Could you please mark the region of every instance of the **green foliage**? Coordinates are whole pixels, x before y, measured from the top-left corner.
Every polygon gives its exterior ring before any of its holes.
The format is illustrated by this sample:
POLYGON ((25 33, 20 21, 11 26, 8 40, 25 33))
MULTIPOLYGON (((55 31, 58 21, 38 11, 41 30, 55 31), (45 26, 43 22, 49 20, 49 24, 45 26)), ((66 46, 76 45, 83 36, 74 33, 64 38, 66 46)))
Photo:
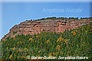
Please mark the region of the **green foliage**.
POLYGON ((91 39, 92 35, 92 22, 89 26, 89 24, 87 25, 83 25, 82 27, 72 30, 63 32, 63 33, 47 32, 43 32, 39 34, 33 35, 17 35, 16 37, 12 38, 7 38, 5 41, 4 40, 2 45, 3 49, 3 58, 8 59, 12 59, 10 58, 17 59, 27 59, 27 56, 31 56, 29 57, 34 56, 57 56, 55 57, 62 56, 85 56, 91 58, 92 58, 92 52, 91 54, 92 48, 91 46, 92 42, 92 37, 91 39))
MULTIPOLYGON (((60 19, 64 20, 69 19, 73 19, 77 20, 80 18, 76 17, 68 17, 70 18, 64 17, 49 17, 45 18, 37 19, 38 21, 41 20, 49 20, 47 19, 54 20, 60 19)), ((92 19, 92 17, 81 17, 80 19, 92 19)))
POLYGON ((74 17, 69 17, 69 19, 74 19, 74 17))
POLYGON ((45 19, 56 19, 56 17, 48 17, 45 19))
POLYGON ((78 20, 78 17, 69 17, 69 19, 73 19, 78 20))
POLYGON ((13 34, 16 34, 18 32, 14 31, 13 30, 13 34))
POLYGON ((68 18, 63 17, 59 17, 59 19, 60 19, 64 20, 68 18))
POLYGON ((2 42, 0 40, 0 58, 2 58, 2 42))
POLYGON ((45 20, 47 18, 42 18, 39 20, 45 20))
MULTIPOLYGON (((89 19, 86 17, 81 17, 83 18, 79 18, 82 19, 89 19)), ((90 18, 91 18, 91 17, 90 16, 90 18)))
POLYGON ((43 20, 52 19, 58 19, 55 17, 48 17, 46 18, 42 18, 39 20, 43 20))

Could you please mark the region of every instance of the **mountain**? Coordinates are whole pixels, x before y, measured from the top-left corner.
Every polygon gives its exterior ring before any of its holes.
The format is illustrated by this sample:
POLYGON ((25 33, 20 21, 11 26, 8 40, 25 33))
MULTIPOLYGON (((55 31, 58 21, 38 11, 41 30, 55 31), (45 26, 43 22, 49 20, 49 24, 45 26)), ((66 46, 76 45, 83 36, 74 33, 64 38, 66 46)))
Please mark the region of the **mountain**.
POLYGON ((60 58, 61 59, 63 57, 70 57, 68 56, 74 57, 78 56, 77 58, 79 57, 80 60, 80 57, 84 57, 85 56, 84 60, 85 59, 89 59, 89 61, 92 57, 91 50, 92 52, 92 22, 90 18, 84 18, 80 19, 74 18, 58 18, 52 17, 54 18, 44 18, 36 20, 27 20, 19 24, 14 26, 11 28, 9 33, 4 36, 0 42, 0 53, 1 53, 0 55, 1 61, 29 61, 36 60, 40 61, 44 59, 44 60, 47 59, 52 59, 52 58, 56 59, 60 58), (39 59, 41 60, 38 60, 39 59))
POLYGON ((75 18, 64 18, 60 17, 62 18, 50 17, 48 18, 44 18, 36 20, 27 20, 23 22, 22 22, 19 24, 15 25, 10 29, 9 33, 5 35, 2 39, 3 40, 9 37, 15 37, 17 35, 21 35, 21 34, 25 35, 30 34, 31 35, 38 34, 42 32, 57 32, 55 33, 64 32, 66 30, 71 30, 79 27, 86 24, 89 24, 91 20, 90 18, 83 18, 79 19, 75 18))

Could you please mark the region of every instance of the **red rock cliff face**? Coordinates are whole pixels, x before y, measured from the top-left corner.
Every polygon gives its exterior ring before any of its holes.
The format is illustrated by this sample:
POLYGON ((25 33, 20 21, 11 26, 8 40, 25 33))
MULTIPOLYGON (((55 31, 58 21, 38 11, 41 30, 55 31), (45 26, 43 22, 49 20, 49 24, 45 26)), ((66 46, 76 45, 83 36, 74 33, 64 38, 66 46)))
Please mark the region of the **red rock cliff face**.
POLYGON ((17 35, 24 34, 25 35, 30 34, 31 35, 38 34, 42 32, 57 32, 55 33, 64 32, 66 30, 70 30, 78 27, 83 25, 88 24, 90 23, 90 19, 86 19, 76 20, 72 19, 62 20, 60 19, 54 20, 49 19, 47 20, 34 21, 28 20, 30 21, 26 21, 14 26, 11 28, 9 33, 5 35, 2 39, 4 39, 8 37, 13 37, 17 35))

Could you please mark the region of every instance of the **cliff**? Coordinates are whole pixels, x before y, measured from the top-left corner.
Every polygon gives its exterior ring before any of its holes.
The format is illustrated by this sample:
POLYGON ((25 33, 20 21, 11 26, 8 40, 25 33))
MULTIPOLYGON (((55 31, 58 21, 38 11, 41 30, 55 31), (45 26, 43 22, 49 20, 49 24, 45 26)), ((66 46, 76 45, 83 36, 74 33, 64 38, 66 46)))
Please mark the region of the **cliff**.
POLYGON ((8 37, 15 37, 13 36, 24 34, 25 35, 30 34, 31 35, 38 34, 42 32, 57 32, 55 33, 64 32, 66 30, 71 30, 79 27, 86 24, 89 24, 91 19, 88 18, 84 19, 71 19, 67 18, 69 19, 65 19, 57 18, 59 19, 55 18, 57 19, 48 19, 34 20, 29 20, 19 23, 21 24, 15 25, 10 29, 9 33, 5 35, 2 39, 3 40, 7 38, 8 37))

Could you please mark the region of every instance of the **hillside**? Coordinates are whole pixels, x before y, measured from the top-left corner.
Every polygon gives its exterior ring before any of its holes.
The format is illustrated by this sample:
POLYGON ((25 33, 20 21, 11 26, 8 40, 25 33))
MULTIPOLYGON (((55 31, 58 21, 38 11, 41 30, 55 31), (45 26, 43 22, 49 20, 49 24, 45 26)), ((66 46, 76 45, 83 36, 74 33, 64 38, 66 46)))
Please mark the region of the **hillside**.
POLYGON ((49 18, 44 18, 36 20, 26 20, 26 21, 19 23, 21 24, 15 25, 10 29, 9 33, 5 35, 2 39, 2 40, 7 38, 8 37, 15 37, 17 35, 21 35, 21 34, 25 35, 30 34, 31 35, 38 34, 42 32, 54 32, 58 33, 63 32, 66 30, 71 30, 79 27, 83 25, 89 24, 91 19, 89 18, 81 18, 81 19, 70 17, 71 18, 67 18, 59 17, 61 18, 51 17, 47 17, 49 18))
POLYGON ((57 59, 59 57, 66 57, 70 56, 75 57, 77 56, 82 57, 89 57, 85 59, 92 59, 92 45, 91 47, 92 41, 92 24, 91 19, 88 18, 84 19, 70 19, 62 20, 61 18, 57 19, 57 18, 52 19, 48 18, 50 19, 34 20, 36 21, 29 20, 28 22, 28 20, 17 25, 16 25, 10 29, 10 32, 3 38, 1 42, 2 44, 2 55, 3 53, 2 59, 5 60, 10 61, 8 60, 15 61, 21 61, 25 60, 24 61, 28 60, 31 61, 33 59, 38 59, 40 57, 41 60, 46 59, 47 56, 50 59, 54 57, 57 57, 53 59, 57 59))

